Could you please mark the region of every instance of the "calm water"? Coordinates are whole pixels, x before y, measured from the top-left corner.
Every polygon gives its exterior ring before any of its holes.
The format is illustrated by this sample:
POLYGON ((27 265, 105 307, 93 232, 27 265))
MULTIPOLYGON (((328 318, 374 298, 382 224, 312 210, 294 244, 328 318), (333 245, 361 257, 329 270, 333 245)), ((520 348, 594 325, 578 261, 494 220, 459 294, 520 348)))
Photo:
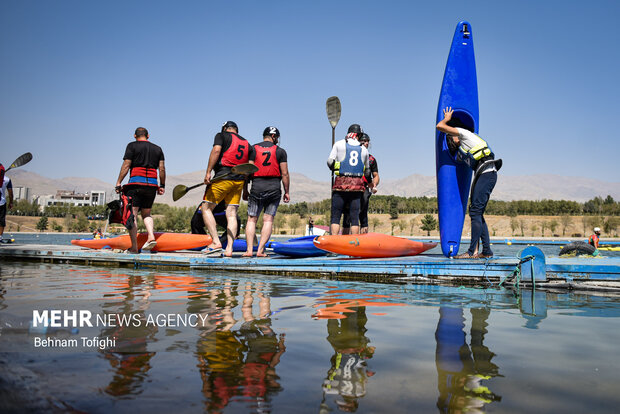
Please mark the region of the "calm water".
POLYGON ((323 281, 269 276, 221 275, 195 272, 112 269, 0 261, 0 410, 32 407, 45 412, 50 404, 58 410, 94 412, 252 412, 299 413, 358 412, 363 413, 502 412, 616 412, 620 402, 618 387, 620 376, 620 298, 595 295, 522 291, 518 298, 512 291, 425 286, 323 281), (86 310, 103 318, 122 314, 139 322, 134 326, 86 326, 73 333, 67 329, 41 334, 28 329, 34 310, 86 310), (91 346, 34 348, 37 338, 64 340, 84 338, 114 339, 114 344, 101 349, 91 346), (148 324, 148 319, 162 316, 205 318, 196 328, 171 319, 162 325, 148 324))

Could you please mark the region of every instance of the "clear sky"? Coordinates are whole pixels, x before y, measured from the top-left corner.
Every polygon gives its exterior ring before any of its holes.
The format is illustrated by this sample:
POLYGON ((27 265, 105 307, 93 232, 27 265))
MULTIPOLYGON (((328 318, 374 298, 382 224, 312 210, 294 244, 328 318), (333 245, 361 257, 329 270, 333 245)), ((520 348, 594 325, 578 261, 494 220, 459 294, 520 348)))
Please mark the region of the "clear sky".
POLYGON ((463 19, 471 23, 476 55, 480 106, 480 133, 504 161, 503 175, 549 173, 619 182, 618 152, 615 145, 620 91, 619 0, 450 1, 163 1, 1 0, 0 5, 0 161, 7 165, 28 150, 35 158, 25 169, 53 178, 74 176, 95 177, 114 184, 125 148, 137 126, 148 127, 152 140, 164 149, 168 174, 177 175, 205 168, 213 137, 225 120, 234 120, 250 143, 258 142, 266 125, 275 125, 281 130, 281 145, 288 151, 289 169, 328 182, 330 175, 325 163, 331 147, 331 129, 325 113, 325 99, 336 94, 342 102, 342 116, 335 133, 340 140, 351 123, 360 123, 371 138, 371 153, 377 157, 383 179, 399 179, 411 174, 435 175, 434 138, 438 97, 449 48, 456 24, 463 19))

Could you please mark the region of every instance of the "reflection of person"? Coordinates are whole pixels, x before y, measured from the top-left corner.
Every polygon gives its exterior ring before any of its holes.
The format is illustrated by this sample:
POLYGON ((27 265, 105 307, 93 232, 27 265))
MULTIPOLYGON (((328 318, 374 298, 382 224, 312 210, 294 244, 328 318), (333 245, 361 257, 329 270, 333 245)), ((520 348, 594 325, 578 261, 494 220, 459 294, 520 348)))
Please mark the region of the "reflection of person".
POLYGON ((588 243, 598 249, 599 245, 599 240, 601 232, 600 228, 596 226, 593 230, 593 234, 589 236, 588 243))
MULTIPOLYGON (((369 153, 369 168, 364 171, 364 178, 365 190, 360 201, 360 211, 359 215, 360 227, 360 233, 368 233, 368 216, 369 202, 371 195, 377 193, 377 187, 380 181, 376 158, 369 153)), ((344 209, 343 226, 342 234, 350 234, 351 222, 350 224, 349 209, 344 209)), ((370 142, 369 134, 363 133, 358 142, 368 149, 370 142)))
POLYGON ((103 311, 109 315, 121 315, 125 317, 137 317, 140 321, 139 325, 127 324, 112 324, 103 328, 99 336, 101 338, 113 338, 116 344, 112 347, 101 351, 114 373, 108 385, 104 388, 104 392, 115 397, 125 397, 137 393, 142 388, 152 366, 151 360, 157 353, 149 351, 149 343, 155 341, 155 337, 158 331, 157 327, 146 323, 147 318, 146 312, 150 306, 150 294, 156 282, 137 275, 127 276, 126 283, 115 285, 117 289, 123 289, 118 293, 122 296, 122 300, 114 299, 103 304, 103 311))
POLYGON ((151 216, 151 209, 157 194, 164 195, 166 178, 164 158, 164 154, 161 148, 149 141, 149 134, 145 128, 138 127, 134 135, 135 141, 128 144, 125 151, 124 160, 116 184, 116 192, 120 194, 121 190, 128 196, 132 198, 132 207, 135 223, 129 231, 132 245, 128 252, 138 253, 137 238, 137 215, 140 210, 148 235, 146 241, 141 250, 150 250, 156 246, 153 220, 151 216), (121 189, 121 184, 128 172, 131 176, 125 187, 121 189), (159 171, 159 185, 156 179, 159 171))
POLYGON ((251 282, 246 283, 241 308, 243 322, 237 331, 232 329, 237 321, 233 316, 239 297, 238 285, 228 282, 223 289, 209 289, 209 298, 203 293, 201 298, 193 300, 192 308, 187 311, 206 313, 215 324, 207 330, 201 329, 197 352, 199 361, 198 365, 203 383, 202 390, 206 398, 206 412, 220 412, 238 396, 249 397, 256 401, 259 408, 269 412, 271 396, 282 389, 275 369, 286 349, 284 343, 284 334, 279 336, 272 330, 270 300, 263 283, 253 286, 251 282), (258 317, 253 316, 254 293, 259 299, 259 310, 258 317))
POLYGON ((239 330, 247 347, 247 353, 241 373, 241 384, 243 388, 243 395, 251 397, 266 405, 270 403, 271 396, 280 391, 283 387, 277 382, 279 378, 276 373, 276 367, 286 349, 284 344, 285 334, 280 335, 279 340, 277 334, 272 330, 270 317, 271 312, 269 296, 265 295, 263 283, 259 284, 255 288, 259 301, 259 319, 255 318, 252 312, 253 300, 254 302, 252 284, 247 282, 242 307, 242 313, 244 321, 239 330))
POLYGON ((13 205, 13 196, 12 183, 9 178, 5 176, 5 170, 4 166, 0 163, 0 186, 1 184, 0 193, 0 243, 3 239, 3 235, 6 224, 6 218, 7 210, 12 209, 13 205))
MULTIPOLYGON (((374 373, 367 368, 367 360, 373 357, 375 348, 367 345, 371 342, 365 335, 367 330, 365 326, 367 321, 365 310, 364 306, 352 308, 352 313, 346 313, 344 319, 329 319, 327 323, 328 335, 327 339, 332 346, 335 352, 331 359, 331 367, 323 384, 323 392, 334 397, 334 402, 340 411, 353 412, 357 410, 359 403, 359 399, 366 395, 366 384, 368 380, 374 373)), ((325 400, 322 404, 327 404, 325 400)))
POLYGON ((497 181, 497 171, 502 165, 502 159, 495 160, 494 154, 485 141, 468 129, 451 126, 456 120, 452 121, 453 110, 447 107, 444 111, 444 119, 437 124, 436 128, 446 134, 447 145, 458 161, 466 164, 474 171, 474 175, 471 192, 469 211, 471 222, 471 242, 468 251, 454 257, 463 259, 474 258, 489 258, 493 256, 490 246, 490 238, 486 222, 483 215, 488 203, 491 194, 497 181), (482 251, 478 253, 478 243, 481 238, 483 246, 482 251))
POLYGON ((204 198, 204 203, 206 207, 202 209, 203 217, 207 229, 213 240, 212 244, 206 249, 206 253, 216 251, 223 247, 217 235, 217 226, 213 211, 217 204, 224 200, 226 207, 226 215, 228 220, 227 233, 227 244, 224 257, 232 257, 233 243, 238 230, 237 212, 245 179, 245 175, 231 174, 233 166, 248 163, 254 163, 254 148, 242 137, 238 133, 237 124, 228 120, 222 127, 221 132, 217 133, 214 139, 214 143, 210 154, 204 180, 207 188, 204 198), (215 176, 210 177, 213 171, 215 176))
POLYGON ((254 145, 255 155, 255 165, 259 168, 251 177, 251 189, 248 196, 247 185, 247 180, 244 186, 243 198, 248 200, 248 219, 246 229, 247 252, 242 255, 246 257, 253 257, 253 243, 256 232, 256 225, 258 218, 264 209, 262 231, 256 255, 258 257, 266 257, 264 248, 272 233, 273 223, 281 197, 284 203, 288 203, 290 199, 289 191, 290 181, 286 151, 277 145, 280 137, 280 131, 275 127, 271 126, 264 129, 262 142, 254 145), (285 189, 282 196, 282 185, 285 189))
POLYGON ((438 384, 439 394, 437 405, 440 412, 456 412, 460 410, 464 412, 483 408, 485 404, 501 400, 501 396, 492 393, 486 386, 482 385, 482 381, 490 379, 499 375, 497 366, 490 361, 495 355, 484 344, 484 336, 487 332, 487 321, 490 311, 486 309, 472 309, 471 342, 471 350, 466 343, 465 320, 462 308, 455 308, 441 307, 439 310, 440 316, 435 335, 436 339, 436 364, 438 375, 438 384))
POLYGON ((361 197, 365 190, 363 178, 365 170, 369 168, 369 162, 368 151, 365 146, 360 145, 358 139, 363 132, 359 124, 352 124, 349 128, 346 138, 335 143, 327 161, 328 166, 336 175, 332 188, 330 233, 336 235, 340 230, 340 219, 345 208, 349 209, 349 215, 351 219, 351 234, 359 234, 359 217, 361 197))

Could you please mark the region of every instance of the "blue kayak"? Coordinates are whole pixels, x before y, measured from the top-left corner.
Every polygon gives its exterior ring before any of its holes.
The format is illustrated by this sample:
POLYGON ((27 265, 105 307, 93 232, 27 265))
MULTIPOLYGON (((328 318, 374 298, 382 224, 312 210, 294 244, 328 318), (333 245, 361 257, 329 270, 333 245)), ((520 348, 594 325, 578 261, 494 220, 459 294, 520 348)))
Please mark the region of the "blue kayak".
MULTIPOLYGON (((452 118, 457 124, 453 125, 478 133, 479 125, 479 116, 477 82, 473 42, 470 23, 462 21, 456 27, 447 61, 437 109, 437 123, 443 119, 443 109, 450 106, 454 111, 452 118)), ((436 171, 438 206, 439 228, 442 252, 447 257, 454 256, 458 254, 469 195, 472 172, 467 165, 455 161, 448 151, 445 134, 436 130, 436 171)))
POLYGON ((318 236, 314 235, 292 238, 285 242, 272 242, 270 247, 273 249, 274 253, 294 257, 309 257, 324 256, 328 254, 328 252, 319 249, 314 245, 313 240, 318 236))

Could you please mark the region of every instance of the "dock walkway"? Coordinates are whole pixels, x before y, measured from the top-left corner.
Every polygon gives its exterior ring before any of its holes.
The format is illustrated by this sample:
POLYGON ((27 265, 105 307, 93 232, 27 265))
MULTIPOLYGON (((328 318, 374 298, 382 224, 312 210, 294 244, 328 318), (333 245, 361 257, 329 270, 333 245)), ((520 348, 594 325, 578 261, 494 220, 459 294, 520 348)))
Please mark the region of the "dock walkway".
POLYGON ((72 246, 27 244, 23 245, 3 245, 0 249, 0 260, 20 260, 50 263, 68 263, 99 266, 142 267, 197 270, 208 272, 229 272, 297 276, 343 280, 361 280, 379 282, 464 284, 483 285, 520 282, 524 284, 534 284, 539 287, 549 286, 562 288, 620 290, 620 258, 549 257, 539 256, 535 257, 536 265, 528 265, 528 261, 515 257, 496 257, 485 260, 462 260, 448 259, 441 255, 424 255, 384 259, 360 259, 336 256, 305 258, 290 258, 282 256, 271 256, 267 258, 243 258, 237 253, 233 258, 211 257, 200 252, 188 251, 165 253, 144 253, 136 255, 108 250, 93 250, 72 246))

